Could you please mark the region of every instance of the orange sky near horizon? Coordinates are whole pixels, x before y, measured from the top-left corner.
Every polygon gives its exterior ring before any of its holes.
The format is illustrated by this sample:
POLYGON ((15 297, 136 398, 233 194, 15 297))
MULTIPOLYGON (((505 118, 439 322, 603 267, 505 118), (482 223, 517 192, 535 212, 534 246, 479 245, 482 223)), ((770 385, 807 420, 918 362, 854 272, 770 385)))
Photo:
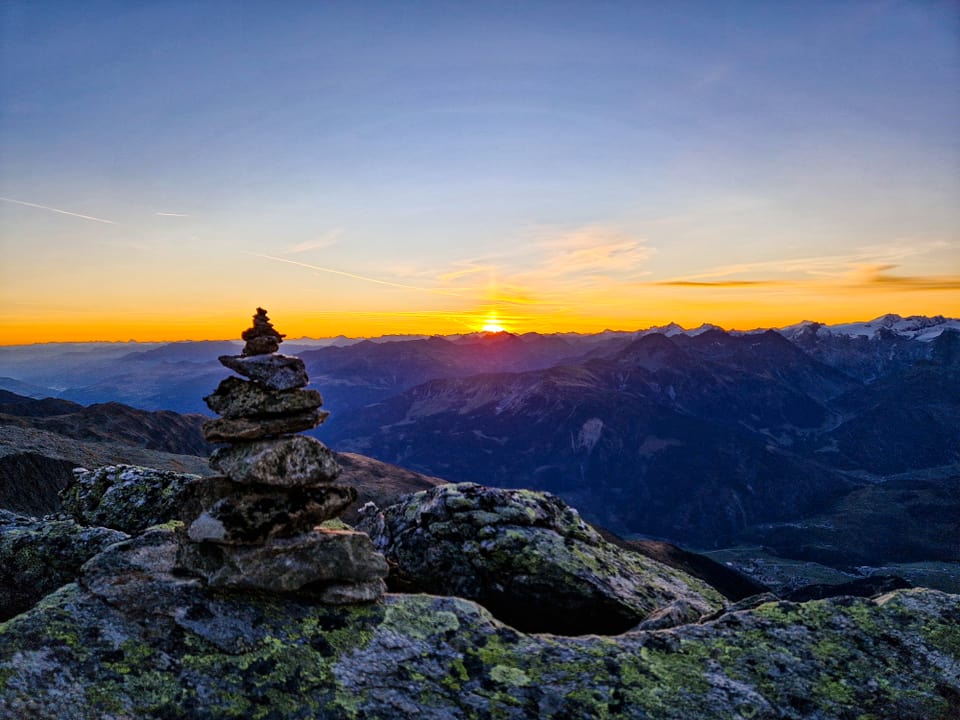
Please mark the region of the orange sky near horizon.
POLYGON ((595 294, 581 311, 573 304, 555 313, 535 306, 485 302, 473 309, 429 309, 405 312, 393 310, 316 311, 285 298, 273 303, 269 295, 226 306, 167 314, 133 309, 112 313, 81 310, 12 315, 6 312, 0 325, 0 346, 58 342, 159 342, 238 339, 258 304, 267 308, 276 327, 290 339, 302 337, 375 337, 394 334, 443 335, 477 331, 498 326, 512 333, 599 332, 607 329, 631 331, 675 322, 689 329, 708 322, 731 330, 787 326, 808 319, 830 324, 870 320, 882 314, 960 316, 960 292, 956 289, 885 290, 873 291, 840 286, 821 286, 814 294, 791 287, 764 288, 710 287, 683 288, 650 286, 631 303, 615 293, 601 305, 595 294))
MULTIPOLYGON (((866 321, 883 314, 960 316, 960 244, 947 239, 852 246, 828 251, 789 254, 777 246, 762 248, 738 262, 711 262, 711 248, 693 256, 672 244, 670 235, 654 227, 650 237, 612 225, 539 228, 518 233, 516 240, 475 257, 470 248, 458 249, 451 257, 411 256, 405 263, 387 263, 365 255, 360 264, 335 247, 280 247, 275 255, 243 250, 227 254, 199 245, 180 248, 176 257, 165 251, 164 241, 127 252, 110 245, 101 262, 91 262, 89 248, 65 243, 55 255, 23 255, 15 272, 0 272, 0 345, 52 342, 200 340, 238 338, 257 305, 267 308, 279 329, 290 337, 371 337, 395 334, 457 334, 499 325, 510 332, 598 332, 605 329, 634 330, 675 322, 689 328, 708 322, 729 329, 781 327, 808 319, 828 323, 866 321)), ((55 218, 72 234, 80 220, 55 218)))

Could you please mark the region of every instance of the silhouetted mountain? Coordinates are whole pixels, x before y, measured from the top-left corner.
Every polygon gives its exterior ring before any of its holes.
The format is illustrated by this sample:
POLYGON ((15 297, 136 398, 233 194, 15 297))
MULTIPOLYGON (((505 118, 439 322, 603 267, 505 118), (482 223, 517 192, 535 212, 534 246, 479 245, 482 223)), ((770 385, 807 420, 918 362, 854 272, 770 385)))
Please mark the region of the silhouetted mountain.
POLYGON ((386 343, 367 341, 344 347, 329 347, 303 352, 302 356, 313 384, 320 389, 333 412, 329 422, 333 425, 339 422, 338 416, 352 414, 356 408, 381 400, 433 379, 465 377, 486 372, 519 371, 550 367, 565 358, 578 353, 572 342, 560 337, 531 334, 519 336, 508 333, 482 333, 450 339, 438 337, 386 343))
MULTIPOLYGON (((610 331, 588 335, 574 333, 544 334, 476 333, 446 337, 386 336, 363 342, 345 338, 287 340, 283 352, 302 355, 317 386, 329 399, 335 425, 338 415, 434 379, 463 377, 490 372, 519 372, 612 357, 643 336, 660 334, 682 342, 720 329, 707 324, 689 331, 674 324, 628 332, 610 331)), ((0 387, 22 395, 59 397, 84 404, 117 401, 143 409, 206 413, 201 399, 222 372, 215 358, 234 351, 235 341, 162 343, 62 343, 0 347, 0 387)), ((778 331, 808 354, 859 382, 879 378, 889 371, 908 367, 914 360, 931 358, 932 340, 945 330, 960 327, 958 319, 885 316, 869 322, 835 326, 805 323, 778 331)))
POLYGON ((50 398, 38 400, 15 395, 6 391, 0 391, 0 425, 15 426, 43 430, 79 440, 98 442, 119 442, 152 450, 185 455, 207 455, 212 447, 203 439, 201 427, 206 418, 198 415, 181 415, 168 411, 147 412, 117 403, 95 404, 87 407, 71 402, 50 398))
MULTIPOLYGON (((530 487, 556 491, 592 520, 620 531, 711 547, 737 539, 764 538, 779 552, 820 558, 863 559, 864 553, 842 548, 849 535, 819 536, 827 549, 817 555, 789 530, 792 524, 814 534, 807 520, 833 514, 846 499, 864 497, 893 475, 908 485, 934 469, 960 462, 959 335, 957 319, 888 316, 863 323, 830 326, 810 322, 777 331, 725 332, 709 325, 689 331, 674 325, 629 332, 609 331, 592 335, 483 333, 456 336, 290 342, 283 350, 299 352, 333 416, 315 433, 337 450, 354 450, 430 475, 508 487, 530 487)), ((54 387, 61 399, 92 403, 114 400, 144 408, 207 412, 201 400, 225 374, 215 358, 229 343, 51 345, 0 349, 0 374, 33 388, 54 387)), ((57 400, 5 408, 12 424, 149 442, 151 433, 131 431, 131 421, 107 415, 96 433, 59 418, 57 400)), ((919 523, 933 511, 922 503, 901 502, 893 492, 870 496, 896 514, 908 506, 919 523)))
POLYGON ((790 451, 796 435, 816 430, 832 416, 820 403, 797 390, 821 375, 824 387, 838 389, 852 383, 798 351, 776 334, 738 337, 709 333, 682 341, 655 334, 638 339, 613 358, 525 373, 431 381, 356 413, 323 436, 336 447, 365 453, 423 472, 490 485, 542 489, 560 494, 590 519, 619 532, 642 533, 708 546, 726 542, 750 524, 811 512, 850 488, 849 480, 840 473, 790 451), (706 353, 718 345, 717 360, 706 360, 706 353), (783 353, 792 361, 778 365, 783 353))
MULTIPOLYGON (((26 384, 25 388, 38 387, 48 389, 46 394, 86 405, 105 402, 120 402, 146 410, 172 410, 183 413, 207 412, 201 399, 223 374, 215 353, 226 346, 235 352, 236 344, 229 342, 183 342, 166 344, 104 343, 0 347, 0 372, 26 384)), ((18 392, 17 386, 0 383, 2 387, 18 392)), ((39 395, 35 390, 30 395, 39 395)))
MULTIPOLYGON (((828 509, 877 476, 960 462, 960 382, 955 365, 937 360, 905 360, 912 355, 955 359, 956 334, 949 329, 930 343, 880 335, 863 343, 908 343, 903 362, 869 385, 813 357, 776 332, 732 334, 710 329, 698 334, 650 335, 632 339, 614 355, 542 370, 430 381, 353 413, 342 423, 322 430, 324 438, 336 447, 358 451, 423 472, 496 486, 542 488, 561 495, 593 521, 622 533, 638 533, 705 547, 729 543, 749 529, 771 523, 784 526, 828 509)), ((850 554, 877 561, 886 546, 880 544, 850 554)), ((804 555, 796 532, 777 548, 804 555)))
POLYGON ((9 415, 27 417, 45 417, 78 412, 84 408, 80 405, 69 401, 49 397, 38 399, 28 397, 4 390, 0 390, 0 415, 9 415))
POLYGON ((24 382, 8 377, 0 377, 0 389, 14 393, 20 396, 38 399, 55 396, 57 392, 52 389, 24 382))
POLYGON ((243 344, 238 341, 181 341, 167 344, 144 351, 135 351, 120 358, 121 362, 180 362, 205 363, 221 355, 236 354, 243 344))

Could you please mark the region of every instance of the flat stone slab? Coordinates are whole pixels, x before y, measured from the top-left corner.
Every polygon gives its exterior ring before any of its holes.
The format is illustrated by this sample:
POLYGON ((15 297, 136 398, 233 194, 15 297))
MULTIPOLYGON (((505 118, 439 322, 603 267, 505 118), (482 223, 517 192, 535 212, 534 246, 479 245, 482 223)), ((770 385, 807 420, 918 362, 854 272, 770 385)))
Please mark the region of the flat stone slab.
POLYGON ((244 376, 261 383, 268 388, 276 390, 287 390, 305 386, 309 381, 303 361, 299 358, 280 354, 269 354, 267 355, 235 356, 220 356, 219 361, 226 367, 244 376))
POLYGON ((208 542, 194 543, 184 536, 180 537, 177 558, 177 566, 203 578, 210 587, 258 589, 280 592, 290 592, 313 585, 375 583, 386 577, 388 570, 386 560, 376 552, 370 539, 365 533, 355 531, 316 530, 291 538, 275 538, 260 546, 222 545, 208 542))
POLYGON ((289 537, 308 532, 324 521, 337 517, 356 499, 357 493, 353 487, 338 485, 325 485, 314 488, 281 489, 274 486, 238 484, 226 478, 215 477, 202 479, 191 487, 182 507, 181 518, 187 526, 188 537, 195 542, 214 542, 222 544, 261 544, 275 537, 289 537))
POLYGON ((314 428, 323 422, 330 413, 313 410, 284 416, 261 418, 222 418, 205 422, 202 428, 205 440, 214 443, 229 443, 273 438, 314 428))
POLYGON ((286 415, 308 412, 320 408, 322 404, 321 394, 315 389, 296 389, 284 391, 270 390, 257 383, 232 376, 223 380, 212 394, 203 399, 212 411, 225 418, 258 418, 267 416, 286 415))
POLYGON ((310 596, 320 602, 332 605, 342 605, 358 603, 367 603, 380 600, 386 592, 386 585, 383 579, 368 582, 354 583, 331 583, 311 589, 310 596))
POLYGON ((239 483, 255 483, 285 487, 308 487, 332 482, 342 471, 331 450, 314 438, 299 435, 278 440, 264 440, 238 443, 215 451, 210 459, 210 466, 239 483))

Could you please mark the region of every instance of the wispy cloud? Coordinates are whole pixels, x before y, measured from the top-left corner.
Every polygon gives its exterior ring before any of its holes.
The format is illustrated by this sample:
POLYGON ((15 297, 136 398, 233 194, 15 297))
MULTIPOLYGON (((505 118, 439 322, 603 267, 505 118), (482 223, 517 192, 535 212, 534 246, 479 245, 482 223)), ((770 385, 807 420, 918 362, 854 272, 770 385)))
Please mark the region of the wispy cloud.
POLYGON ((707 281, 675 280, 655 282, 652 284, 663 286, 692 287, 708 287, 712 288, 735 287, 743 287, 785 284, 790 281, 756 280, 729 280, 707 281))
POLYGON ((299 243, 284 249, 282 254, 297 254, 322 249, 328 248, 336 244, 339 237, 343 233, 342 229, 337 228, 329 231, 316 238, 299 243))
POLYGON ((657 250, 644 241, 616 229, 603 226, 587 226, 565 231, 550 229, 536 231, 532 237, 520 240, 514 248, 497 255, 461 260, 446 268, 437 270, 432 274, 439 282, 454 283, 484 279, 506 284, 551 283, 562 284, 568 281, 576 283, 599 276, 622 279, 637 278, 649 274, 646 265, 657 250))
POLYGON ((183 218, 192 217, 188 214, 168 212, 161 212, 159 211, 154 213, 156 216, 167 217, 172 217, 183 218))
POLYGON ((108 224, 116 224, 114 221, 52 207, 30 202, 4 197, 0 197, 2 201, 39 209, 92 221, 108 224))
POLYGON ((587 295, 613 295, 620 291, 627 293, 649 274, 648 263, 657 250, 641 239, 611 226, 591 225, 571 229, 541 228, 533 230, 499 253, 462 259, 444 267, 421 271, 418 275, 433 278, 438 284, 485 304, 502 316, 506 305, 538 313, 562 313, 576 308, 587 295))
POLYGON ((931 275, 927 276, 905 275, 899 275, 888 272, 896 269, 898 265, 865 265, 857 269, 851 276, 851 285, 858 287, 882 287, 893 290, 960 290, 960 275, 931 275))
POLYGON ((487 263, 479 263, 472 261, 464 261, 456 264, 456 269, 440 272, 437 278, 440 282, 446 284, 456 282, 468 277, 475 276, 479 274, 490 274, 498 269, 498 265, 487 263))
POLYGON ((311 270, 346 277, 364 282, 410 290, 453 296, 459 296, 458 293, 440 289, 406 284, 358 274, 332 268, 325 267, 280 257, 246 251, 241 251, 243 254, 301 267, 311 270))
POLYGON ((943 242, 923 243, 878 245, 861 247, 851 253, 831 255, 807 256, 799 258, 784 258, 766 261, 725 265, 678 277, 672 278, 655 283, 661 285, 692 285, 701 284, 707 286, 729 285, 733 283, 784 283, 791 280, 818 279, 842 281, 863 273, 865 268, 893 269, 902 261, 934 251, 943 249, 943 242), (745 275, 762 277, 735 277, 745 275))
POLYGON ((555 239, 546 240, 540 244, 545 253, 545 261, 538 272, 545 277, 587 276, 601 274, 613 274, 623 277, 635 277, 646 274, 645 265, 656 251, 642 241, 620 231, 600 226, 587 226, 565 234, 555 239))
POLYGON ((604 302, 616 295, 618 304, 641 285, 637 280, 648 275, 647 263, 656 251, 642 239, 627 234, 615 228, 597 225, 571 229, 537 228, 531 230, 496 252, 478 256, 465 257, 440 265, 401 266, 390 276, 417 278, 417 282, 437 288, 436 292, 461 298, 460 306, 473 308, 467 313, 475 329, 494 316, 507 327, 530 322, 536 317, 576 314, 593 301, 604 302))

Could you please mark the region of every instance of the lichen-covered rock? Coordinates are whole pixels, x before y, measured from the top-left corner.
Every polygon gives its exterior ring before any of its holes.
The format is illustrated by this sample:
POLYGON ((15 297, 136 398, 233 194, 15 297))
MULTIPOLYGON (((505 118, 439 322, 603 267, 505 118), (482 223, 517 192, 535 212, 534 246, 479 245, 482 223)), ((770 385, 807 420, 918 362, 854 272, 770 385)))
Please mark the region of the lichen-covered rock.
POLYGON ((162 524, 178 517, 177 509, 186 486, 200 476, 131 465, 114 465, 93 470, 77 469, 73 482, 61 491, 60 495, 64 510, 82 525, 106 527, 132 534, 140 532, 153 525, 162 524))
POLYGON ((231 376, 220 382, 214 393, 203 399, 212 411, 225 418, 246 418, 270 416, 307 412, 318 409, 322 404, 322 398, 319 392, 313 389, 296 389, 282 392, 268 390, 257 383, 231 376))
POLYGON ((191 485, 185 495, 180 516, 187 528, 187 536, 195 542, 211 541, 223 544, 257 544, 274 537, 286 537, 308 531, 325 521, 339 516, 346 507, 356 500, 357 492, 353 487, 338 485, 324 485, 312 488, 298 488, 279 490, 274 486, 240 485, 226 478, 202 478, 191 485))
POLYGON ((82 527, 70 520, 48 520, 19 516, 0 510, 0 621, 5 620, 31 607, 47 594, 67 583, 74 581, 82 564, 109 545, 128 538, 125 533, 101 527, 82 527))
POLYGON ((681 720, 767 718, 835 720, 956 717, 960 707, 960 598, 929 590, 900 591, 876 600, 842 598, 804 603, 773 603, 723 616, 712 622, 613 637, 528 635, 502 625, 477 604, 460 598, 390 594, 382 604, 327 606, 304 597, 208 590, 198 581, 172 575, 173 532, 153 529, 140 537, 111 547, 84 568, 80 583, 65 586, 22 615, 0 625, 0 717, 48 720, 67 718, 248 718, 285 720, 417 717, 426 720, 457 718, 587 718, 681 720))
POLYGON ((303 361, 298 357, 276 354, 258 354, 247 356, 220 356, 219 360, 223 365, 239 374, 261 383, 268 388, 275 390, 283 391, 306 386, 309 381, 303 361))
POLYGON ((126 542, 121 543, 92 557, 82 568, 79 578, 84 587, 105 601, 138 617, 147 618, 153 615, 176 614, 191 602, 194 593, 202 587, 201 580, 175 572, 176 534, 182 531, 181 523, 173 521, 165 525, 154 527, 126 542))
POLYGON ((330 413, 314 410, 284 416, 260 418, 221 418, 205 422, 202 429, 206 440, 213 443, 230 443, 270 438, 311 429, 322 423, 330 413))
POLYGON ((370 539, 366 534, 350 530, 317 529, 294 537, 272 538, 260 545, 227 545, 210 542, 199 543, 181 537, 177 559, 179 566, 199 575, 212 587, 258 589, 287 593, 313 584, 319 588, 328 583, 373 583, 383 591, 386 587, 380 584, 387 574, 388 568, 383 556, 375 552, 370 539))
POLYGON ((239 483, 255 483, 286 487, 310 486, 333 482, 342 470, 331 451, 316 439, 304 436, 295 436, 289 438, 239 443, 215 451, 210 460, 210 466, 239 483))
POLYGON ((670 567, 607 543, 557 496, 525 490, 500 490, 469 483, 442 486, 409 496, 379 515, 365 519, 357 528, 369 533, 392 567, 388 583, 392 589, 463 597, 479 601, 500 619, 524 630, 571 634, 623 632, 670 605, 671 612, 658 615, 661 624, 694 621, 724 605, 721 595, 701 581, 670 567))

